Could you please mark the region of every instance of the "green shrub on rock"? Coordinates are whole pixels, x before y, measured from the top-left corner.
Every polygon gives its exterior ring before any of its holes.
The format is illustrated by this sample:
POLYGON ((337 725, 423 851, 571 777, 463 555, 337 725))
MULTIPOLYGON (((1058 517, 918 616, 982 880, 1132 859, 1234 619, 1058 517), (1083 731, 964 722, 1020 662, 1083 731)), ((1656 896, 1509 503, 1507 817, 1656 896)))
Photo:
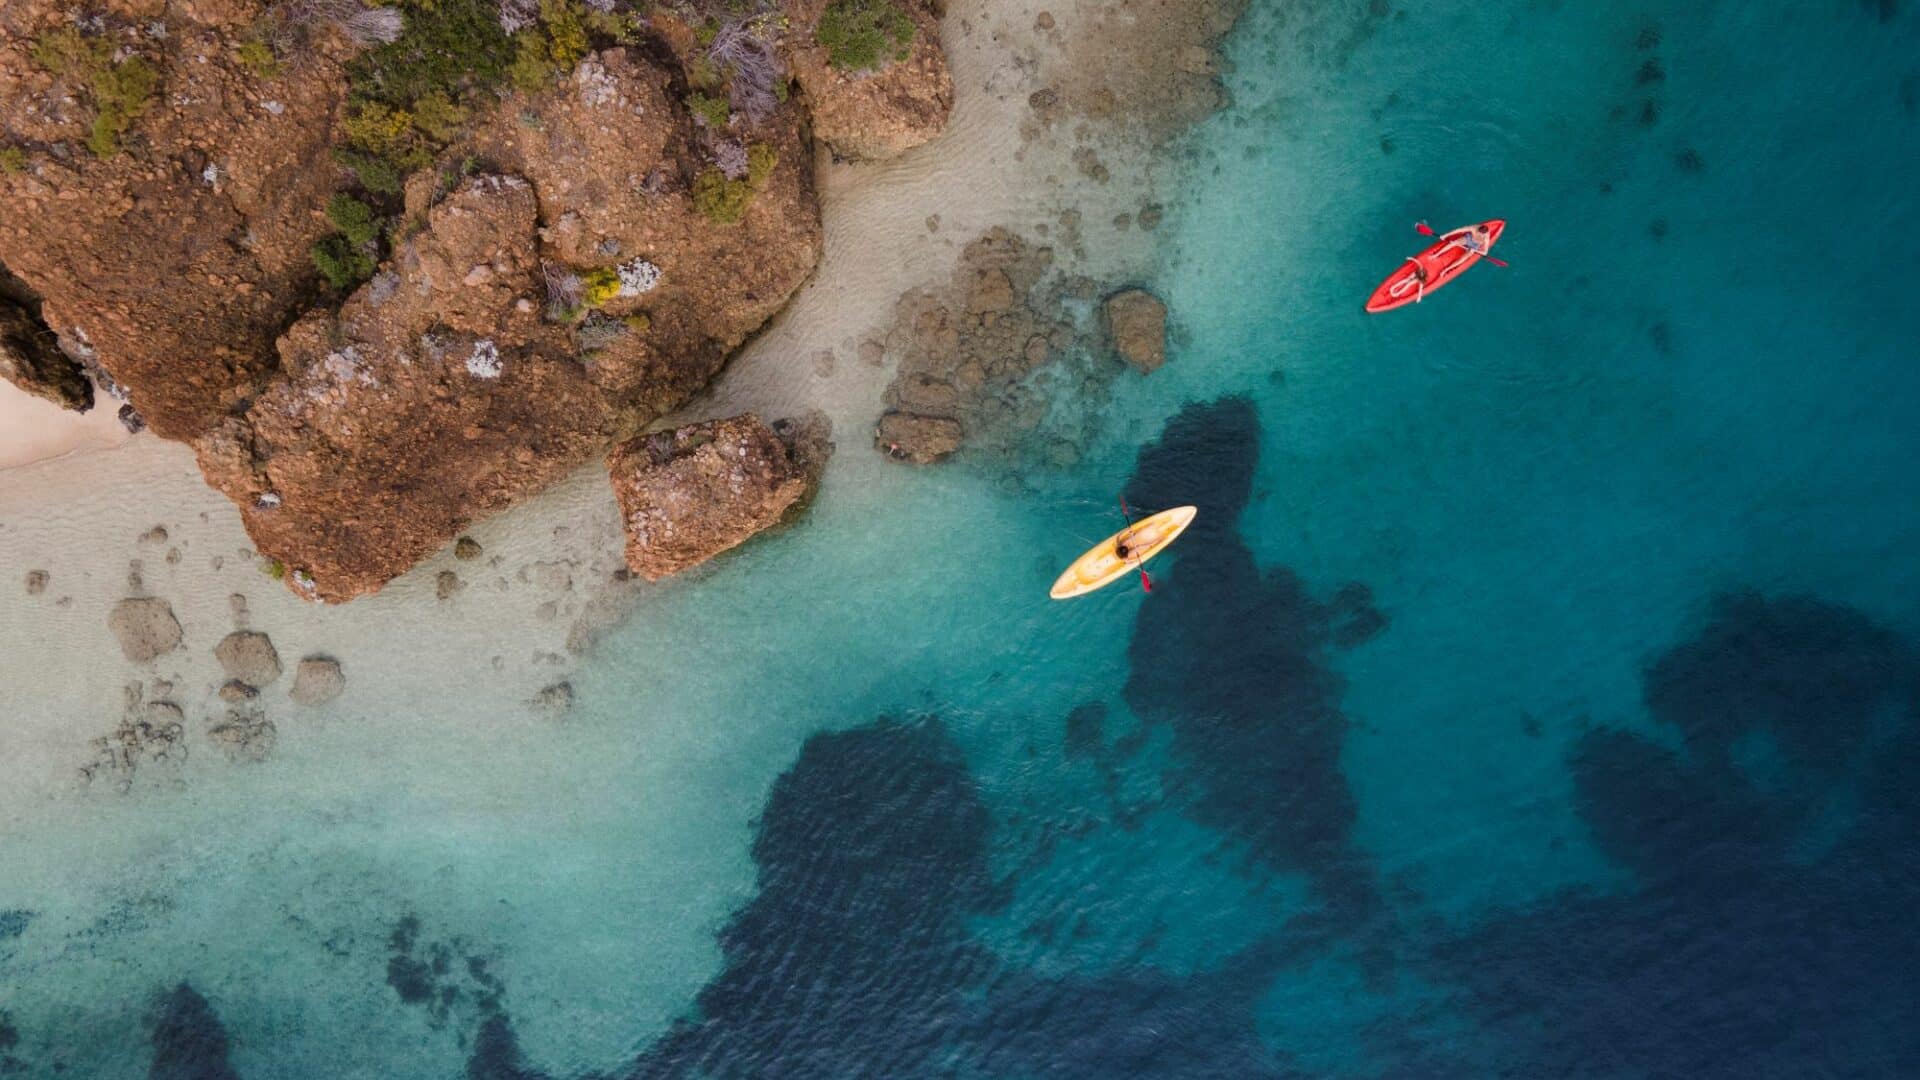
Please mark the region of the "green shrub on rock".
POLYGON ((92 81, 96 112, 87 145, 96 156, 106 159, 118 152, 122 138, 136 120, 149 109, 158 81, 158 72, 144 59, 134 56, 95 72, 92 81))
POLYGON ((875 70, 909 57, 916 29, 913 19, 893 0, 831 0, 816 27, 815 40, 827 50, 829 63, 837 69, 850 72, 875 70))
POLYGON ((159 80, 158 71, 139 55, 114 62, 114 46, 104 37, 90 37, 71 25, 51 29, 37 37, 28 51, 35 63, 51 73, 85 85, 96 112, 86 145, 98 158, 112 157, 120 149, 121 139, 134 123, 149 108, 159 80))
POLYGON ((754 195, 766 186, 778 161, 777 151, 770 144, 755 144, 748 149, 748 171, 745 178, 729 179, 719 167, 709 167, 696 176, 692 191, 695 208, 715 224, 735 224, 742 218, 754 195))
POLYGON ((346 291, 372 275, 376 265, 372 256, 350 242, 343 233, 333 233, 316 242, 310 250, 311 262, 333 288, 340 291, 346 291))
POLYGON ((252 74, 260 78, 273 78, 280 72, 280 63, 270 44, 258 38, 243 41, 234 47, 234 54, 237 61, 252 74))
POLYGON ((691 113, 709 130, 721 131, 726 128, 731 114, 729 100, 724 96, 711 96, 697 91, 688 95, 687 104, 691 113))
POLYGON ((351 245, 358 247, 372 243, 378 238, 381 222, 367 204, 347 194, 337 192, 330 201, 326 213, 329 220, 351 245))

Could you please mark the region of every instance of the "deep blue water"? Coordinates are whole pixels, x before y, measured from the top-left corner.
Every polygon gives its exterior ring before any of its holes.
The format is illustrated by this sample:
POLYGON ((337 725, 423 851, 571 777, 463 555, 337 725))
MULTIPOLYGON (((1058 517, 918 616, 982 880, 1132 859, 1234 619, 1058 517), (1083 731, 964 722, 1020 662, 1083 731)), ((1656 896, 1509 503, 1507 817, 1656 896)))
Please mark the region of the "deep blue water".
MULTIPOLYGON (((337 982, 290 975, 270 1001, 245 993, 311 942, 289 933, 286 955, 188 971, 136 966, 154 1078, 311 1075, 327 1044, 370 1057, 345 1001, 419 1018, 420 1047, 392 1046, 390 1075, 570 1080, 587 1077, 1890 1077, 1920 1075, 1920 481, 1920 315, 1904 302, 1920 227, 1920 13, 1894 1, 1585 4, 1540 0, 1424 5, 1266 0, 1231 39, 1233 104, 1186 144, 1155 288, 1171 301, 1177 342, 1165 370, 1118 386, 1098 446, 1070 470, 964 460, 925 474, 843 455, 810 522, 661 597, 578 682, 598 721, 635 748, 555 782, 588 826, 553 830, 553 858, 518 872, 562 876, 573 857, 633 862, 636 892, 573 894, 513 917, 583 938, 651 890, 683 915, 597 945, 577 984, 644 988, 645 1017, 572 996, 490 916, 453 917, 385 876, 373 932, 328 941, 337 982), (1151 596, 1120 588, 1065 606, 1037 599, 1080 535, 1110 532, 1114 493, 1141 507, 1196 503, 1199 521, 1159 565, 1151 596), (1508 270, 1482 266, 1417 308, 1369 319, 1358 308, 1375 281, 1418 245, 1413 219, 1444 225, 1506 216, 1508 270), (964 546, 984 519, 1033 556, 987 561, 957 583, 908 562, 930 543, 964 546), (619 821, 644 815, 721 860, 625 842, 619 821), (666 640, 725 641, 753 663, 710 676, 666 640), (690 983, 679 979, 685 942, 713 948, 690 983), (686 728, 706 732, 699 754, 673 755, 686 728)), ((0 1074, 51 1075, 87 1038, 20 994, 0 1002, 0 1074)), ((26 909, 0 911, 0 972, 42 932, 26 909)))

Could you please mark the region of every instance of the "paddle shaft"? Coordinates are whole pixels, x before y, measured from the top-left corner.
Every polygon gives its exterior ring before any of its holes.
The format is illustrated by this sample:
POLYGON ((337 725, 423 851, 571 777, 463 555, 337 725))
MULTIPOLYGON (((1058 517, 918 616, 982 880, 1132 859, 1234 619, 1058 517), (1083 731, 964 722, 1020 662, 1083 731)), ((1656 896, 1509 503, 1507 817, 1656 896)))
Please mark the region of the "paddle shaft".
MULTIPOLYGON (((1152 593, 1152 582, 1140 560, 1129 553, 1128 561, 1132 563, 1140 575, 1144 592, 1152 593)), ((1124 494, 1119 496, 1119 502, 1125 519, 1130 530, 1134 523, 1128 506, 1125 501, 1124 494)))

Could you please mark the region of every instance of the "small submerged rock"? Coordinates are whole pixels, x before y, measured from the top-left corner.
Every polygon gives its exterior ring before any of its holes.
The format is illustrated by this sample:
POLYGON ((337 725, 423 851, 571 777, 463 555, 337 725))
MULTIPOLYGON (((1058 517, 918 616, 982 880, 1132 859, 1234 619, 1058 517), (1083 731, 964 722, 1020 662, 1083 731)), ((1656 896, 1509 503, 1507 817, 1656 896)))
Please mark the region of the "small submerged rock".
POLYGON ((626 562, 634 572, 654 581, 695 566, 779 523, 812 492, 830 449, 824 415, 802 423, 770 427, 753 413, 635 438, 615 448, 607 462, 627 535, 626 562))
POLYGON ((44 593, 50 581, 50 574, 44 570, 32 570, 25 575, 25 585, 26 593, 30 596, 37 596, 44 593))
POLYGON ((1115 353, 1125 362, 1143 373, 1151 373, 1164 364, 1166 357, 1166 305, 1145 289, 1129 288, 1107 297, 1102 309, 1108 336, 1115 353))
POLYGON ((316 706, 332 701, 344 691, 345 679, 340 664, 332 658, 321 656, 311 656, 302 659, 297 666, 290 694, 295 703, 307 706, 316 706))
POLYGON ((876 445, 890 457, 919 464, 929 464, 941 460, 957 451, 964 441, 964 428, 958 420, 949 417, 931 416, 908 412, 891 411, 882 415, 876 427, 876 445))
POLYGON ((462 535, 456 542, 454 552, 456 558, 463 561, 470 561, 479 557, 483 552, 482 546, 470 536, 462 535))
POLYGON ((250 763, 263 761, 269 756, 277 740, 277 731, 274 724, 258 711, 248 710, 230 710, 225 718, 211 725, 207 732, 209 738, 222 748, 230 760, 250 763))
POLYGON ((562 681, 545 687, 535 694, 529 703, 535 710, 556 717, 564 714, 570 710, 573 704, 574 694, 570 682, 562 681))
POLYGON ((244 682, 237 680, 229 680, 217 692, 221 700, 230 704, 243 704, 256 698, 258 694, 258 690, 244 682))
POLYGON ((177 648, 183 639, 182 630, 167 601, 153 597, 129 597, 118 602, 108 615, 108 629, 116 638, 124 655, 133 662, 146 663, 177 648))
POLYGON ((267 635, 257 631, 240 630, 229 634, 216 645, 214 654, 229 679, 257 688, 269 685, 280 677, 282 669, 277 653, 267 635))
POLYGON ((442 601, 448 600, 464 587, 464 584, 456 573, 450 570, 444 570, 437 573, 435 590, 436 598, 442 601))

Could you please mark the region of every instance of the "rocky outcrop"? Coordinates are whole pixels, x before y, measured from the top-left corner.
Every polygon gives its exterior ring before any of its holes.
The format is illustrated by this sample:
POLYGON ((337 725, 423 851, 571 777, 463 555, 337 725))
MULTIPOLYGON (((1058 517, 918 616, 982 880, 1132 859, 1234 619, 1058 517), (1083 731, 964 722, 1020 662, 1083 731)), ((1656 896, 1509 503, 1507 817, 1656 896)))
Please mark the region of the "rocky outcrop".
MULTIPOLYGON (((1229 97, 1220 76, 1227 63, 1217 49, 1247 7, 1247 0, 1111 0, 1096 7, 1070 36, 1063 30, 1050 33, 1051 42, 1060 49, 1060 61, 1049 83, 1029 99, 1043 124, 1073 124, 1086 120, 1132 128, 1156 144, 1172 140, 1225 105, 1229 97)), ((1393 15, 1386 3, 1374 3, 1362 18, 1370 24, 1393 15)))
POLYGON ((316 278, 307 250, 329 227, 317 212, 337 183, 336 171, 324 165, 346 87, 342 67, 351 45, 337 35, 316 36, 306 52, 269 81, 246 69, 235 48, 264 4, 240 0, 182 5, 114 4, 92 13, 81 33, 110 51, 120 65, 136 60, 153 78, 140 112, 109 153, 87 150, 98 113, 87 73, 51 71, 34 56, 54 32, 74 31, 73 5, 59 0, 10 0, 0 21, 0 115, 17 167, 0 169, 0 262, 43 299, 42 316, 76 356, 97 365, 130 394, 136 413, 164 437, 195 437, 247 398, 274 365, 273 338, 312 297, 316 278))
POLYGON ((331 701, 344 692, 346 681, 339 662, 329 657, 312 656, 304 658, 298 663, 290 693, 292 700, 304 706, 318 706, 331 701))
POLYGON ((1158 369, 1166 360, 1166 305, 1144 289, 1128 288, 1109 296, 1102 305, 1103 317, 1109 343, 1118 357, 1141 373, 1150 373, 1158 369))
POLYGON ((130 597, 118 601, 108 614, 107 625, 127 659, 136 663, 146 663, 174 650, 181 644, 183 632, 168 603, 157 597, 130 597))
POLYGON ((544 322, 540 313, 535 194, 528 182, 514 177, 474 177, 427 214, 425 231, 403 243, 388 270, 352 295, 338 312, 312 312, 289 330, 279 345, 285 377, 196 444, 206 479, 236 502, 259 550, 286 563, 293 588, 309 596, 337 601, 372 591, 454 537, 478 514, 496 511, 546 485, 589 457, 611 428, 610 406, 572 354, 563 328, 544 322))
MULTIPOLYGON (((210 483, 235 501, 256 548, 299 594, 333 602, 369 593, 459 535, 472 520, 514 504, 691 398, 810 275, 822 247, 808 104, 843 155, 882 157, 930 137, 945 121, 952 95, 932 12, 916 7, 908 56, 857 78, 816 64, 814 31, 826 0, 796 0, 785 24, 772 14, 729 22, 779 46, 804 87, 789 100, 776 64, 755 107, 740 99, 739 67, 714 62, 715 43, 661 10, 643 25, 594 22, 587 53, 537 92, 488 87, 459 102, 460 121, 404 179, 404 207, 382 201, 355 253, 387 256, 372 279, 341 295, 323 288, 310 253, 323 237, 340 244, 328 200, 368 177, 332 164, 342 140, 366 140, 375 113, 347 104, 349 84, 365 89, 364 47, 318 24, 292 47, 260 35, 303 9, 248 0, 108 5, 79 24, 58 0, 19 0, 0 19, 0 260, 35 298, 61 349, 124 404, 122 420, 192 444, 210 483), (103 104, 99 70, 127 76, 139 99, 114 118, 103 104), (81 61, 49 61, 49 43, 64 43, 81 61), (733 105, 713 115, 715 92, 733 105)), ((419 12, 408 5, 389 29, 409 33, 419 12)))
POLYGON ((929 416, 906 411, 890 410, 881 416, 876 425, 875 436, 876 445, 891 457, 917 464, 929 464, 942 460, 958 451, 964 443, 965 430, 959 420, 944 416, 929 416))
POLYGON ((953 106, 953 84, 939 38, 939 22, 932 8, 918 0, 896 0, 915 26, 905 59, 886 58, 877 70, 846 71, 835 67, 815 34, 829 0, 786 0, 781 7, 788 17, 790 31, 783 41, 793 76, 808 101, 816 133, 840 158, 886 160, 933 139, 945 129, 953 106))
POLYGON ((0 378, 11 382, 25 392, 68 410, 83 412, 91 408, 94 400, 93 386, 77 364, 60 351, 50 331, 23 306, 0 296, 0 378))
POLYGON ((700 564, 779 523, 810 494, 830 449, 822 418, 775 429, 752 413, 635 438, 615 448, 607 463, 627 535, 626 562, 631 571, 654 581, 700 564))
POLYGON ((470 178, 436 203, 433 185, 408 190, 423 230, 403 242, 385 268, 334 312, 311 312, 279 340, 283 378, 196 443, 207 479, 241 506, 243 519, 259 550, 286 563, 293 588, 315 599, 342 600, 373 591, 458 535, 471 521, 532 495, 593 456, 612 437, 681 404, 716 374, 728 353, 775 312, 805 279, 819 256, 821 235, 802 118, 791 106, 754 130, 775 163, 736 223, 716 224, 697 207, 685 162, 694 157, 692 124, 664 69, 621 48, 588 57, 573 80, 538 101, 523 101, 475 136, 475 148, 509 171, 470 178), (553 310, 548 282, 598 270, 635 275, 635 286, 601 298, 586 317, 553 310), (526 109, 545 118, 536 138, 519 118, 526 109), (608 161, 624 162, 632 172, 609 173, 608 161))
POLYGON ((266 634, 256 631, 243 631, 231 632, 215 646, 214 655, 228 679, 254 689, 265 687, 278 679, 283 671, 277 652, 266 634))

